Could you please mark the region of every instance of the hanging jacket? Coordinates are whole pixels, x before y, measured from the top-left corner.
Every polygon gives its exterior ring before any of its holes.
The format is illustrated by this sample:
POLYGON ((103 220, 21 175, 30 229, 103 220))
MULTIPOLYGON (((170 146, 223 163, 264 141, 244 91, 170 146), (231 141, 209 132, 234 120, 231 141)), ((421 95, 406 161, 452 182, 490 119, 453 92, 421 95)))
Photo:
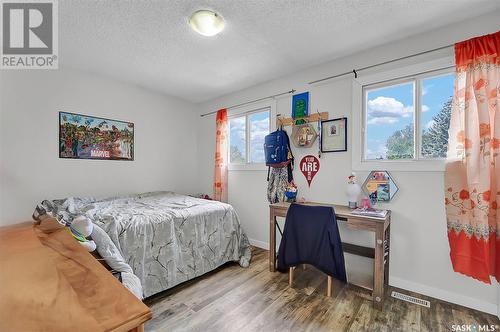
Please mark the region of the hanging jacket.
POLYGON ((333 207, 319 206, 310 206, 298 204, 291 204, 287 213, 283 236, 279 247, 278 256, 278 270, 283 272, 287 271, 289 267, 301 264, 309 264, 314 266, 326 274, 344 282, 347 280, 342 245, 335 214, 333 207))
POLYGON ((285 199, 285 193, 288 183, 288 170, 285 166, 284 168, 272 168, 269 177, 268 182, 267 197, 270 204, 274 203, 283 202, 285 199))

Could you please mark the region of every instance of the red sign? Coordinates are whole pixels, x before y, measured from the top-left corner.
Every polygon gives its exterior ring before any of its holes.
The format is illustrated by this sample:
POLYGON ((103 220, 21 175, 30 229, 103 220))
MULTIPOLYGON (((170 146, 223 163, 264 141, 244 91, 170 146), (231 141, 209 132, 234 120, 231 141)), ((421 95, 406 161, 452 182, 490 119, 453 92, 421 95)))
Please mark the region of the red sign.
POLYGON ((301 172, 305 175, 309 187, 314 177, 319 170, 320 169, 320 165, 319 161, 315 156, 311 155, 307 155, 302 158, 300 162, 300 168, 301 172))

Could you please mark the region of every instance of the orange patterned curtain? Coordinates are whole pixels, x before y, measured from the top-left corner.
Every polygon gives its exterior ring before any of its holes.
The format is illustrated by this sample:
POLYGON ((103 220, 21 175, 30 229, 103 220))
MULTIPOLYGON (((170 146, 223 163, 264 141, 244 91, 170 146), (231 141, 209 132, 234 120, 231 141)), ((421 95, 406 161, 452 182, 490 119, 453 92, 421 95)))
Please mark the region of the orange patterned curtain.
POLYGON ((500 30, 499 32, 455 44, 456 70, 456 80, 449 134, 449 142, 445 178, 445 198, 448 232, 453 270, 490 284, 490 275, 494 276, 500 281, 500 233, 500 159, 499 155, 500 139, 500 106, 499 102, 500 88, 500 30))
POLYGON ((217 112, 216 119, 216 141, 215 164, 214 191, 214 199, 223 202, 227 202, 228 196, 228 185, 227 180, 228 176, 227 159, 228 154, 227 127, 227 109, 222 109, 217 112))

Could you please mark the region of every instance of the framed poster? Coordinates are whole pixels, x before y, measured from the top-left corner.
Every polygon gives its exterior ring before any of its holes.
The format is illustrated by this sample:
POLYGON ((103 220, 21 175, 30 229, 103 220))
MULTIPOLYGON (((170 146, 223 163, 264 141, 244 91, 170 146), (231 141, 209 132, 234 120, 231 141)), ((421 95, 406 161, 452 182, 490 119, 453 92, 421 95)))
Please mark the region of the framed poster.
POLYGON ((59 112, 59 158, 82 159, 117 160, 126 160, 130 161, 134 160, 134 124, 129 122, 65 112, 59 112))
POLYGON ((346 117, 323 121, 321 123, 321 152, 334 152, 347 151, 347 119, 346 117))
POLYGON ((309 112, 308 113, 309 103, 309 92, 306 92, 294 95, 293 94, 292 101, 292 118, 300 118, 308 116, 309 112))

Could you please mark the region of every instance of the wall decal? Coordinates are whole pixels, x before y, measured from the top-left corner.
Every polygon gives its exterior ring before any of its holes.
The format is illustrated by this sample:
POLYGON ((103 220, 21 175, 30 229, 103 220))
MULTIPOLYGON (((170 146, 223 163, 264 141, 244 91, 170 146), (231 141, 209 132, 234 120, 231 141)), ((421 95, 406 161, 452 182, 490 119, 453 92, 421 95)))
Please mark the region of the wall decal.
POLYGON ((302 158, 300 162, 300 169, 301 171, 304 175, 308 183, 309 187, 315 175, 316 175, 320 168, 320 163, 318 159, 314 156, 312 155, 307 155, 302 158))
POLYGON ((117 160, 134 160, 134 124, 129 122, 120 121, 77 114, 64 112, 59 112, 59 158, 86 159, 117 160))

